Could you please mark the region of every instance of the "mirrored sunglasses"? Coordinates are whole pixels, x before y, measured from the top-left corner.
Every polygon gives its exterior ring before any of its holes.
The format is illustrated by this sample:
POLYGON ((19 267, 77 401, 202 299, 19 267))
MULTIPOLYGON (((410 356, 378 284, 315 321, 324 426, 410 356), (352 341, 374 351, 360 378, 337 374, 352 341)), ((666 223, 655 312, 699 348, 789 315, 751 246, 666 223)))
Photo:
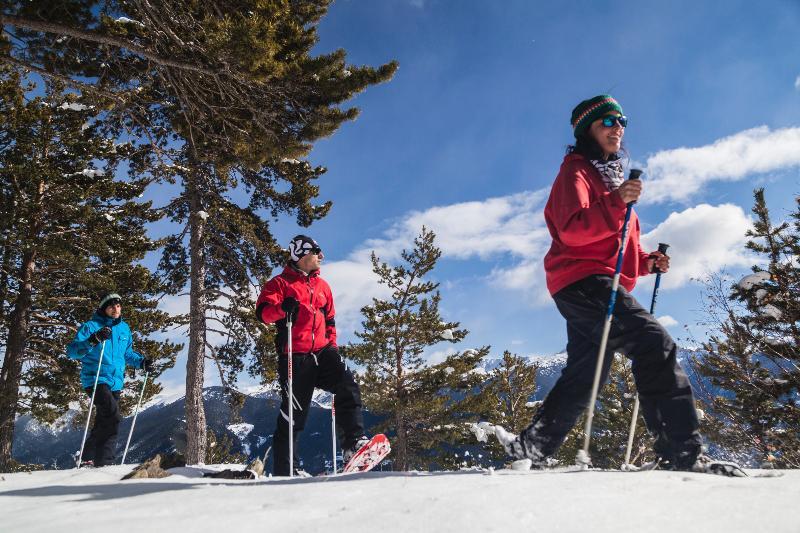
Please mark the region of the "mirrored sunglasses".
POLYGON ((621 127, 626 128, 627 126, 628 120, 626 116, 608 115, 602 118, 602 122, 603 126, 608 128, 613 127, 617 122, 621 127))

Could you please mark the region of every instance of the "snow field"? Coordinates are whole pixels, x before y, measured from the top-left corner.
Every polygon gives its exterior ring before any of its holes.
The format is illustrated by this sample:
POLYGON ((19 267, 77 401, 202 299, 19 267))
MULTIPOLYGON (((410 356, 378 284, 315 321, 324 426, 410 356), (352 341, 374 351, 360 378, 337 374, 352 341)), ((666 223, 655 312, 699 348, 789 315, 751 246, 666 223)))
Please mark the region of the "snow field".
POLYGON ((232 467, 227 465, 171 469, 174 475, 160 480, 118 480, 133 467, 128 465, 96 469, 49 471, 0 475, 0 513, 3 532, 78 531, 85 533, 115 531, 251 531, 356 532, 377 528, 383 532, 427 531, 446 532, 494 531, 625 532, 795 532, 800 531, 800 471, 780 471, 780 477, 727 478, 713 475, 656 471, 629 473, 618 472, 480 471, 421 473, 379 472, 307 479, 263 478, 252 482, 201 478, 202 472, 232 467))

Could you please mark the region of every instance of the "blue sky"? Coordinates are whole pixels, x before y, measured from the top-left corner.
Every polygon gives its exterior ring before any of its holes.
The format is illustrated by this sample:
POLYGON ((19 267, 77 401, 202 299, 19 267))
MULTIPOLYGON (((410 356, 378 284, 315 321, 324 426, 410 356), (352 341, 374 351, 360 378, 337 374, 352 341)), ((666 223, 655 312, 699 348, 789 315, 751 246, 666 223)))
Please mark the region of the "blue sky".
MULTIPOLYGON (((381 292, 371 279, 367 256, 372 249, 391 262, 425 223, 438 234, 443 257, 433 276, 442 283, 443 314, 472 332, 457 349, 490 344, 495 355, 507 349, 523 355, 556 353, 565 347, 565 326, 544 288, 542 258, 550 244, 541 212, 571 136, 569 112, 582 99, 609 92, 619 100, 630 120, 624 140, 634 166, 645 168, 645 191, 638 208, 647 247, 654 250, 659 240, 672 244, 673 270, 663 278, 657 313, 675 337, 687 338, 686 324, 697 340, 703 340, 701 287, 693 278, 725 271, 735 278, 745 273, 753 261, 742 249, 755 187, 763 186, 775 220, 785 219, 800 188, 800 6, 797 0, 649 2, 418 0, 338 0, 320 25, 319 53, 344 47, 352 64, 378 65, 397 58, 401 66, 392 82, 369 89, 351 102, 361 109, 361 116, 315 146, 309 160, 330 169, 320 180, 320 201, 333 200, 332 213, 305 231, 284 219, 273 227, 282 243, 301 230, 316 238, 326 253, 323 275, 332 283, 342 341, 354 340, 359 307, 381 292)), ((643 278, 634 295, 648 305, 653 283, 643 278)), ((183 382, 183 360, 165 376, 169 387, 183 382)), ((451 344, 443 343, 429 354, 436 361, 451 344)))

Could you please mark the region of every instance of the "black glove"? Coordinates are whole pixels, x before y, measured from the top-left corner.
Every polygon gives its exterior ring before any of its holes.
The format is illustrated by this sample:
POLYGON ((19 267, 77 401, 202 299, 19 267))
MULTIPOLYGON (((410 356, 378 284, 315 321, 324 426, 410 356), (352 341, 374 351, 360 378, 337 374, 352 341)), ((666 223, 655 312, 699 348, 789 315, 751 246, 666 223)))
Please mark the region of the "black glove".
POLYGON ((281 309, 285 312, 287 316, 287 320, 294 322, 299 308, 299 304, 298 300, 290 296, 285 298, 281 304, 281 309))
POLYGON ((149 374, 153 373, 155 369, 153 361, 145 357, 142 361, 142 363, 141 368, 148 374, 149 374))
POLYGON ((112 335, 112 331, 110 327, 106 326, 89 336, 88 340, 91 345, 94 346, 103 341, 110 339, 112 335))

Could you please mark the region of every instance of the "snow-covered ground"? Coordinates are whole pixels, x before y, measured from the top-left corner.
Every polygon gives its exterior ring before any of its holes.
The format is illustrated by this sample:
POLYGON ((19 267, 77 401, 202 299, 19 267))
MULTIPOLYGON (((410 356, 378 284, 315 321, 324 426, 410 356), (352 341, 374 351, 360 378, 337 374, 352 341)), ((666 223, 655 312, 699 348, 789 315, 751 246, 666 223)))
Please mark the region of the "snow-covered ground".
POLYGON ((399 531, 471 532, 475 531, 578 532, 582 533, 661 532, 800 532, 800 471, 768 472, 773 476, 741 478, 726 478, 715 475, 656 471, 632 473, 612 472, 471 471, 428 473, 399 473, 379 472, 307 479, 265 478, 255 481, 208 480, 201 477, 201 468, 172 469, 173 475, 164 479, 119 481, 132 466, 116 466, 97 469, 49 471, 0 475, 0 530, 9 532, 78 531, 85 533, 116 531, 248 531, 359 532, 374 528, 381 533, 399 531))

